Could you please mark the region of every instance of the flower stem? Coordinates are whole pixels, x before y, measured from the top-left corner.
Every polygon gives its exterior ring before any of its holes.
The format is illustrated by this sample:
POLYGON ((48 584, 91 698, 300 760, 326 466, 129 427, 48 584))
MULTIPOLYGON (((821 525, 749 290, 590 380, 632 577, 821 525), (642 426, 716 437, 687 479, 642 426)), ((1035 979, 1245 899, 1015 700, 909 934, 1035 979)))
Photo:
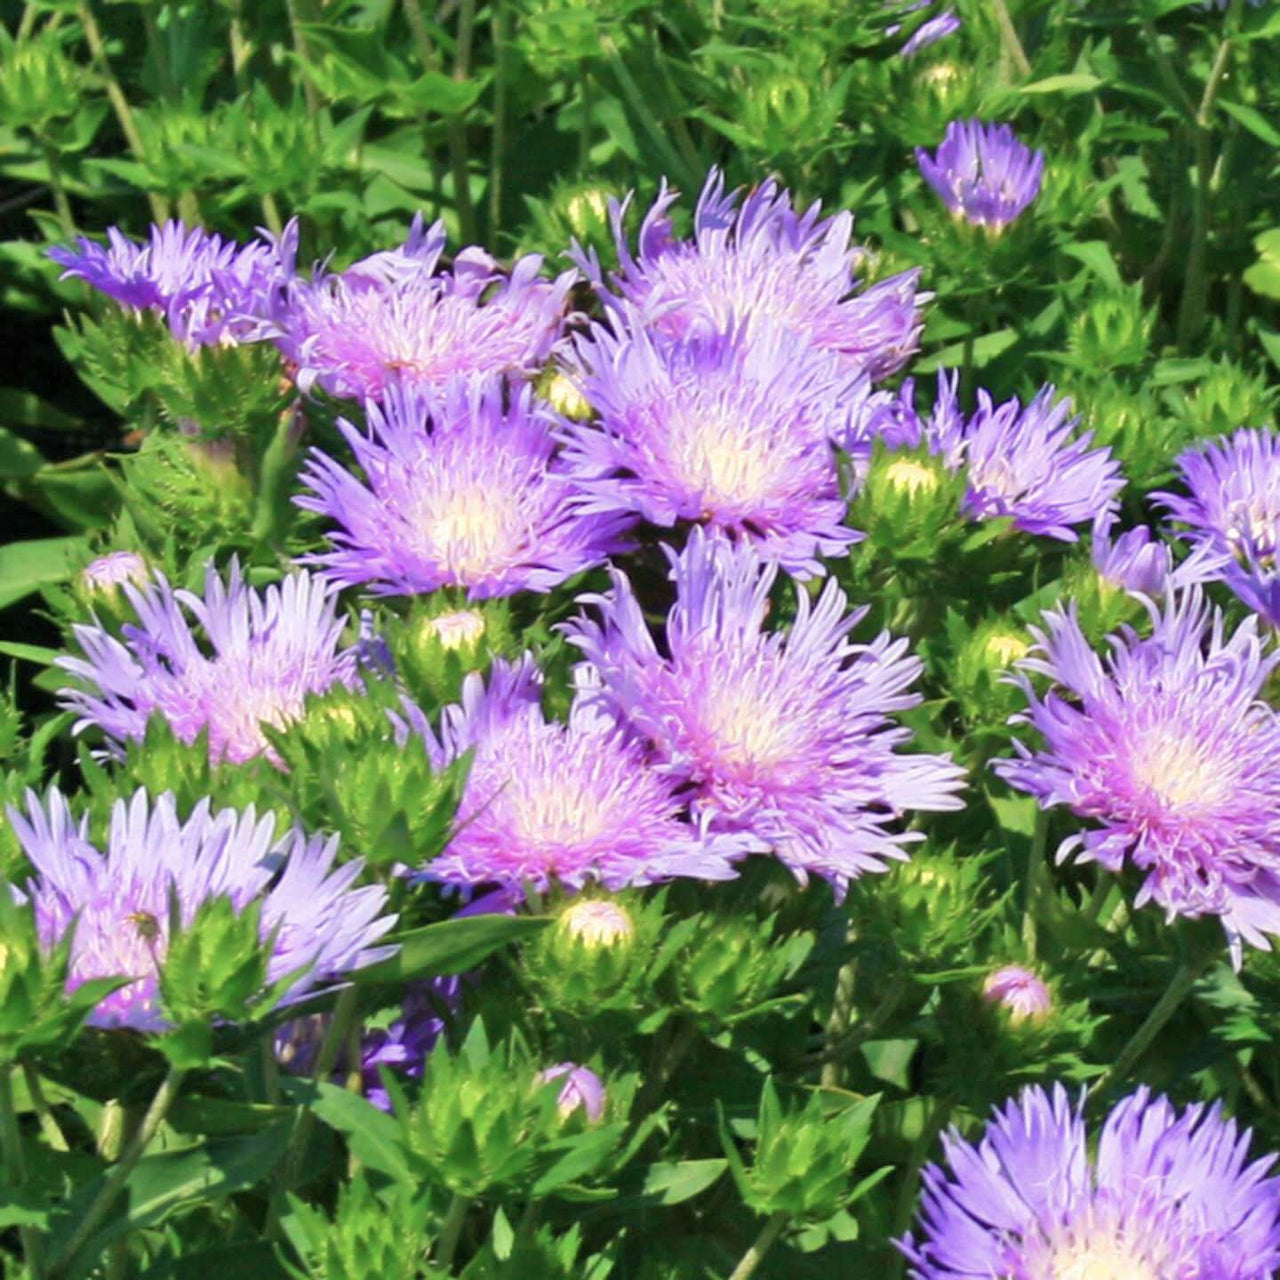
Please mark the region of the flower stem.
POLYGON ((41 138, 41 146, 49 176, 49 185, 53 196, 57 217, 64 232, 69 236, 75 234, 77 228, 62 178, 60 162, 56 149, 46 140, 41 138))
POLYGON ((1162 996, 1151 1009, 1147 1017, 1115 1059, 1109 1069, 1090 1088, 1089 1097, 1103 1093, 1113 1085, 1125 1079, 1132 1068, 1192 990, 1208 963, 1208 956, 1191 956, 1182 961, 1162 996))
POLYGON ((488 241, 496 248, 495 237, 501 218, 503 187, 503 162, 506 139, 507 89, 507 18, 504 0, 493 0, 491 7, 491 34, 494 62, 493 112, 488 199, 488 241))
POLYGON ((1037 913, 1050 880, 1046 854, 1047 839, 1050 815, 1047 809, 1038 808, 1029 859, 1025 890, 1023 929, 1023 940, 1031 958, 1035 959, 1037 944, 1037 913))
POLYGON ((69 1240, 51 1262, 55 1273, 65 1270, 101 1224, 121 1192, 126 1182, 156 1136, 171 1106, 177 1097, 186 1074, 184 1069, 171 1067, 154 1097, 140 1127, 69 1240))
POLYGON ((787 1224, 789 1215, 780 1209, 770 1216, 756 1239, 744 1254, 731 1274, 729 1280, 745 1280, 754 1274, 756 1270, 787 1224))
MULTIPOLYGON (((14 1101, 11 1064, 0 1067, 0 1135, 6 1179, 11 1186, 20 1187, 26 1183, 27 1171, 24 1151, 14 1101)), ((32 1225, 20 1227, 20 1236, 24 1258, 31 1280, 38 1280, 43 1275, 41 1237, 32 1225)))
MULTIPOLYGON (((146 149, 128 101, 107 57, 106 48, 89 0, 77 0, 77 14, 92 58, 103 80, 107 95, 130 150, 139 162, 146 163, 146 149)), ((165 222, 169 215, 168 201, 153 191, 148 191, 153 220, 157 223, 165 222)))
POLYGON ((1021 76, 1031 75, 1031 65, 1011 18, 1005 0, 991 0, 1005 53, 1021 76))
POLYGON ((437 1269, 446 1273, 450 1270, 465 1220, 466 1215, 471 1203, 471 1198, 460 1193, 455 1193, 450 1204, 443 1224, 438 1242, 435 1263, 437 1269))
POLYGON ((29 1062, 24 1061, 22 1067, 27 1091, 39 1121, 42 1133, 46 1142, 56 1151, 65 1152, 69 1150, 66 1139, 50 1108, 38 1073, 29 1062))
POLYGON ((300 411, 291 407, 280 414, 271 440, 262 456, 258 478, 256 509, 251 534, 258 541, 270 544, 276 543, 292 510, 289 500, 289 490, 295 475, 298 449, 295 437, 295 415, 300 411))

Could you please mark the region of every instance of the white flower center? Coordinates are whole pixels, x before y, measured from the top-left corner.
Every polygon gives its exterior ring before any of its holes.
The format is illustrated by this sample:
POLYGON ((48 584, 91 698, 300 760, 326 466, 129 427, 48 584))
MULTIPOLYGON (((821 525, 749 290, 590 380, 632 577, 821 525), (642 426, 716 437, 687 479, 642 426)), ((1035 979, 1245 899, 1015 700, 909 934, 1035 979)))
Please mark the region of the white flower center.
POLYGON ((485 487, 477 485, 434 496, 438 501, 427 500, 420 524, 423 540, 432 556, 442 562, 449 574, 458 581, 466 582, 511 563, 523 528, 519 499, 502 487, 485 487))
POLYGON ((1225 797, 1231 781, 1220 760, 1215 759, 1193 740, 1163 727, 1140 739, 1130 757, 1133 780, 1152 794, 1164 805, 1172 809, 1207 807, 1219 802, 1225 797))
POLYGON ((775 443, 756 433, 735 432, 719 420, 702 418, 686 425, 676 446, 676 461, 689 488, 698 492, 703 502, 710 507, 749 504, 768 492, 777 481, 779 461, 775 443))
POLYGON ((1103 1236, 1092 1236, 1083 1241, 1070 1243, 1054 1250, 1048 1262, 1048 1270, 1036 1274, 1035 1280, 1163 1280, 1156 1270, 1125 1241, 1103 1236))

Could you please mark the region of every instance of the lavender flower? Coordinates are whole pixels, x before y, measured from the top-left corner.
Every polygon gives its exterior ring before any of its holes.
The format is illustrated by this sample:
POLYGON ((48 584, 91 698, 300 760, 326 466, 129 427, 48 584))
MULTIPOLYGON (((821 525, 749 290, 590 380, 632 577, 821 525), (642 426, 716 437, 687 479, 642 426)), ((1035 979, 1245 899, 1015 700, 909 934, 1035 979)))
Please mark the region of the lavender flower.
POLYGON ((207 729, 211 757, 239 763, 269 750, 263 723, 279 728, 300 716, 307 694, 323 692, 337 681, 353 682, 356 656, 337 649, 344 623, 337 615, 333 585, 302 571, 260 592, 245 585, 238 563, 233 560, 226 585, 211 562, 207 567, 203 599, 185 590, 174 591, 162 574, 141 589, 128 582, 122 588, 137 614, 140 625, 125 624, 122 641, 95 622, 75 626, 74 633, 84 657, 60 657, 56 663, 82 683, 62 690, 62 705, 79 713, 75 732, 94 724, 116 743, 144 738, 149 717, 159 711, 179 739, 189 743, 207 729), (188 614, 200 624, 213 653, 208 654, 198 645, 188 614))
POLYGON ((1015 397, 996 407, 986 390, 978 390, 978 411, 966 420, 957 405, 958 375, 940 375, 938 400, 930 423, 930 445, 954 469, 965 468, 969 486, 963 505, 967 514, 975 519, 1009 516, 1022 531, 1073 542, 1078 538, 1071 526, 1092 520, 1111 510, 1124 483, 1119 464, 1106 447, 1091 449, 1092 433, 1072 436, 1079 419, 1070 417, 1070 400, 1054 401, 1055 389, 1046 385, 1026 407, 1015 397))
POLYGON ((901 368, 917 347, 922 324, 921 307, 928 297, 917 292, 918 271, 903 273, 856 293, 855 269, 864 251, 850 246, 853 220, 847 211, 820 221, 817 203, 802 214, 794 213, 789 195, 770 180, 749 194, 738 208, 738 192, 725 194, 722 173, 712 168, 697 203, 692 240, 674 240, 668 210, 680 194, 664 186, 640 229, 638 256, 632 256, 622 227, 627 205, 610 201, 610 212, 622 270, 606 282, 597 257, 575 246, 571 255, 599 290, 605 305, 621 320, 638 317, 646 327, 680 338, 699 328, 725 333, 770 319, 799 339, 836 354, 845 370, 879 379, 901 368))
POLYGON ((696 333, 681 342, 646 332, 640 324, 623 325, 620 337, 601 329, 577 347, 583 392, 599 414, 599 421, 566 424, 563 433, 568 468, 585 495, 582 512, 616 519, 636 515, 667 529, 680 520, 698 521, 753 543, 762 554, 802 577, 823 572, 818 556, 838 556, 861 536, 843 524, 845 510, 831 441, 848 433, 852 379, 840 373, 826 353, 796 345, 788 330, 762 319, 749 334, 743 327, 733 334, 696 333))
POLYGON ((1277 570, 1277 557, 1280 553, 1280 435, 1268 430, 1241 429, 1234 434, 1183 453, 1176 462, 1189 495, 1158 491, 1151 496, 1162 504, 1171 517, 1189 527, 1188 536, 1203 579, 1224 579, 1234 592, 1273 626, 1280 625, 1280 574, 1277 570))
POLYGON ((1017 138, 1009 125, 988 126, 973 120, 950 122, 943 140, 933 157, 923 148, 916 148, 916 158, 923 177, 956 217, 997 234, 1015 220, 1039 194, 1044 164, 1044 153, 1029 151, 1017 138))
POLYGON ((1094 1161, 1089 1160, 1081 1103, 1073 1106, 1061 1085, 1049 1093, 1033 1085, 993 1114, 976 1148, 953 1130, 943 1138, 948 1168, 931 1165, 924 1170, 918 1237, 910 1234, 898 1245, 911 1264, 910 1280, 948 1280, 984 1276, 1039 1280, 1227 1280, 1266 1280, 1280 1264, 1280 1179, 1266 1177, 1275 1157, 1248 1162, 1250 1134, 1223 1117, 1219 1106, 1192 1105, 1180 1113, 1165 1099, 1141 1088, 1114 1106, 1103 1127, 1094 1161))
POLYGON ((295 1001, 318 985, 390 955, 395 948, 374 946, 396 921, 382 914, 387 894, 381 886, 352 888, 363 866, 359 859, 333 870, 338 838, 309 837, 298 829, 275 841, 273 814, 259 818, 254 809, 212 811, 209 799, 199 803, 186 822, 179 822, 172 795, 166 793, 150 804, 145 790, 115 802, 105 853, 90 843, 87 816, 77 824, 62 793, 51 787, 44 804, 29 790, 25 815, 10 806, 8 818, 36 873, 24 890, 32 902, 42 945, 52 948, 74 927, 68 989, 94 978, 118 976, 134 980, 101 1001, 88 1019, 93 1025, 155 1031, 166 1026, 159 1005, 157 980, 168 946, 170 894, 176 894, 183 922, 189 924, 204 901, 217 896, 229 896, 238 910, 261 897, 263 939, 274 936, 267 974, 271 982, 310 965, 289 989, 284 1002, 295 1001))
POLYGON ((508 595, 524 589, 547 591, 621 547, 620 530, 631 521, 620 513, 587 513, 576 508, 577 492, 554 453, 553 426, 563 420, 535 401, 527 385, 507 395, 500 382, 458 381, 430 397, 414 390, 389 390, 384 407, 367 403, 368 433, 343 420, 338 424, 366 477, 363 483, 329 455, 314 449, 301 478, 311 492, 295 499, 300 506, 337 520, 341 530, 331 536, 335 550, 307 558, 344 585, 370 584, 375 595, 426 593, 444 586, 465 587, 473 600, 508 595))
POLYGON ((134 242, 110 227, 106 247, 81 237, 76 248, 53 247, 48 253, 64 270, 61 278, 78 277, 132 311, 151 311, 165 318, 175 335, 193 347, 256 340, 261 334, 272 294, 293 274, 298 236, 297 222, 290 222, 279 238, 261 231, 261 238, 243 247, 200 228, 189 229, 180 221, 152 227, 147 242, 134 242))
MULTIPOLYGON (((736 836, 710 835, 684 820, 682 803, 673 784, 649 765, 643 743, 605 712, 588 671, 578 671, 579 687, 567 724, 546 720, 539 704, 541 676, 528 655, 518 664, 495 661, 487 688, 475 672, 465 679, 461 704, 444 709, 439 743, 427 738, 428 751, 443 764, 474 749, 474 757, 456 819, 456 832, 443 853, 425 868, 426 879, 467 887, 489 884, 517 887, 526 881, 543 890, 555 882, 575 890, 594 880, 612 890, 685 876, 714 880, 733 877, 731 861, 748 851, 749 843, 736 836)), ((430 732, 422 719, 413 716, 414 728, 425 737, 430 732)))
POLYGON ((908 59, 960 29, 962 24, 953 9, 948 8, 941 13, 925 21, 902 46, 899 56, 908 59))
POLYGON ((567 1119, 581 1107, 590 1122, 595 1123, 603 1118, 606 1101, 606 1089, 598 1075, 589 1068, 566 1061, 546 1069, 538 1077, 539 1084, 544 1084, 560 1079, 566 1080, 557 1098, 557 1109, 562 1119, 567 1119))
POLYGON ((889 828, 907 809, 959 809, 963 772, 945 756, 896 754, 911 734, 892 723, 891 714, 920 702, 908 689, 922 665, 907 653, 907 642, 883 634, 869 645, 855 645, 846 638, 866 610, 846 613, 846 597, 831 580, 816 603, 798 590, 795 621, 786 633, 770 633, 763 627, 777 566, 763 563, 750 547, 734 548, 696 527, 683 554, 668 552, 678 599, 667 620, 665 652, 657 648, 626 576, 615 569, 611 594, 582 598, 600 609, 601 622, 580 618, 564 629, 600 672, 606 694, 616 711, 646 737, 664 773, 693 796, 693 812, 714 831, 739 832, 775 854, 804 884, 811 873, 828 879, 841 899, 850 881, 907 856, 901 847, 920 836, 889 828))
POLYGON ((1074 852, 1117 873, 1128 861, 1145 875, 1136 905, 1154 901, 1170 917, 1219 916, 1238 966, 1243 942, 1269 950, 1266 934, 1280 933, 1280 781, 1280 718, 1259 696, 1280 655, 1264 653, 1252 618, 1226 639, 1221 614, 1206 605, 1198 587, 1169 597, 1160 612, 1152 605, 1153 634, 1145 639, 1126 626, 1110 637, 1111 654, 1105 661, 1090 649, 1073 611, 1046 613, 1044 630, 1033 630, 1038 646, 1019 667, 1055 682, 1042 698, 1024 674, 1020 679, 1029 709, 1017 719, 1034 727, 1044 739, 1037 751, 1015 742, 1020 757, 994 766, 1014 786, 1035 796, 1044 808, 1063 805, 1094 825, 1063 843, 1060 859, 1074 852))
POLYGON ((273 335, 282 352, 297 368, 297 384, 305 393, 317 385, 336 397, 381 399, 393 385, 423 388, 439 386, 457 376, 529 375, 544 365, 561 333, 567 297, 577 275, 570 270, 551 282, 540 277, 541 256, 520 257, 508 275, 501 274, 494 259, 477 247, 462 250, 448 272, 436 273, 446 238, 440 221, 424 232, 418 219, 404 247, 369 257, 340 274, 319 273, 313 281, 295 280, 277 299, 273 335))
POLYGON ((982 993, 985 999, 1004 1008, 1014 1023, 1043 1017, 1052 1007, 1052 997, 1048 987, 1035 973, 1021 966, 1011 964, 992 971, 983 982, 982 993))

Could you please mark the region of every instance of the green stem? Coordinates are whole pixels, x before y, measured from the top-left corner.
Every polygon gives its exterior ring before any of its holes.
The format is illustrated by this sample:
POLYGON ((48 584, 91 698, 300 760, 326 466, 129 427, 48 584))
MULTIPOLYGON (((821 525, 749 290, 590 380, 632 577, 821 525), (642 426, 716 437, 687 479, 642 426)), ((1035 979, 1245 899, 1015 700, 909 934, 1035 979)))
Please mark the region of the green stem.
POLYGON ((65 1137, 52 1112, 42 1086, 38 1072, 29 1062, 24 1061, 22 1067, 26 1088, 39 1121, 43 1137, 52 1149, 65 1153, 69 1148, 65 1137))
MULTIPOLYGON (((911 1149, 895 1205, 891 1238, 901 1237, 907 1231, 918 1190, 920 1172, 935 1142, 950 1118, 955 1104, 949 1096, 937 1099, 911 1149)), ((902 1276, 906 1260, 899 1257, 894 1264, 891 1275, 902 1276)))
POLYGON ((145 2, 141 7, 144 28, 151 53, 156 65, 157 75, 161 96, 171 104, 177 97, 177 89, 164 40, 156 18, 155 10, 151 4, 145 2))
POLYGON ((1113 1085, 1125 1079, 1129 1072, 1186 998, 1207 966, 1209 959, 1205 957, 1183 959, 1164 993, 1104 1075, 1093 1084, 1088 1092, 1090 1097, 1103 1093, 1113 1085))
POLYGON ((182 1068, 170 1067, 146 1114, 140 1127, 67 1243, 52 1260, 55 1272, 65 1270, 101 1224, 123 1189, 125 1184, 158 1132, 172 1104, 176 1100, 186 1073, 182 1068))
MULTIPOLYGON (((263 1230, 264 1237, 269 1239, 276 1233, 287 1193, 298 1177, 314 1123, 314 1113, 307 1107, 303 1106, 298 1109, 287 1145, 280 1162, 278 1175, 274 1184, 263 1230)), ((349 1029, 354 1023, 357 1011, 358 993, 355 987, 346 987, 340 994, 317 1055, 312 1078, 318 1082, 327 1081, 332 1074, 349 1029)))
MULTIPOLYGON (((110 64, 103 39, 89 0, 77 0, 77 14, 93 61, 104 83, 107 95, 130 150, 138 161, 145 164, 146 150, 128 101, 110 64)), ((161 195, 148 191, 153 221, 161 224, 170 216, 168 202, 161 195)))
POLYGON ((845 1062, 854 1050, 874 1037, 898 1008, 911 985, 910 980, 904 973, 896 973, 890 980, 879 1003, 865 1018, 861 1018, 839 1038, 833 1040, 829 1022, 827 1032, 828 1044, 822 1055, 823 1071, 821 1082, 824 1087, 840 1087, 842 1080, 839 1076, 828 1077, 826 1066, 833 1062, 845 1062))
MULTIPOLYGON (((832 1009, 825 1028, 826 1047, 819 1081, 823 1088, 837 1088, 842 1085, 844 1076, 843 1052, 838 1052, 847 1040, 854 1006, 858 962, 856 958, 848 961, 838 971, 833 997, 832 1009)), ((855 935, 851 925, 846 936, 848 941, 852 941, 855 935)))
POLYGON ((76 231, 75 221, 62 178, 59 158, 56 150, 49 142, 42 138, 41 145, 49 175, 49 184, 53 196, 57 217, 64 232, 69 236, 74 235, 76 231))
POLYGON ((295 54, 303 65, 301 78, 304 98, 309 116, 315 117, 320 105, 317 90, 304 69, 311 60, 311 54, 305 33, 302 28, 303 16, 300 10, 300 0, 286 0, 286 8, 295 54))
POLYGON ((495 72, 488 200, 488 241, 496 247, 496 233, 501 221, 503 186, 503 165, 506 136, 507 89, 506 68, 506 12, 504 0, 492 0, 491 35, 494 53, 495 72))
MULTIPOLYGON (((11 1186, 20 1187, 27 1182, 27 1170, 24 1150, 14 1102, 11 1065, 0 1066, 0 1144, 3 1150, 3 1159, 6 1178, 11 1186)), ((43 1273, 41 1238, 34 1226, 25 1226, 19 1229, 23 1252, 30 1280, 39 1280, 43 1273)))
POLYGON ((731 1274, 729 1280, 745 1280, 754 1274, 759 1265, 783 1231, 789 1219, 789 1214, 780 1210, 770 1216, 756 1239, 744 1254, 731 1274))
POLYGON ((232 74, 238 95, 246 94, 249 90, 246 73, 247 65, 252 54, 252 47, 245 34, 243 19, 243 0, 238 0, 230 16, 229 35, 232 74))
POLYGON ((584 58, 580 63, 582 112, 579 130, 579 151, 578 156, 580 176, 586 174, 589 163, 591 135, 592 86, 590 65, 584 58))
POLYGON ((1046 856, 1046 849, 1049 824, 1049 811, 1043 808, 1038 808, 1029 858, 1025 889, 1023 928, 1023 940, 1031 959, 1035 958, 1037 947, 1037 913, 1044 895, 1051 882, 1046 856))
POLYGON ((268 228, 274 235, 279 236, 282 232, 284 224, 276 201, 273 193, 267 192, 261 196, 261 205, 265 222, 268 228))
POLYGON ((34 28, 41 9, 31 0, 26 0, 20 20, 15 35, 15 40, 20 43, 29 37, 34 28))
MULTIPOLYGON (((474 243, 476 236, 475 215, 471 197, 467 135, 464 115, 457 115, 450 118, 448 125, 448 136, 456 206, 461 240, 466 244, 474 243)), ((460 0, 453 80, 460 83, 468 79, 475 18, 475 0, 460 0)))
POLYGON ((1099 866, 1096 886, 1081 909, 1081 917, 1091 924, 1096 924, 1103 908, 1114 887, 1114 878, 1099 866))
POLYGON ((1193 193, 1191 238, 1178 317, 1177 340, 1179 353, 1188 354, 1203 325, 1208 285, 1207 243, 1209 220, 1209 203, 1213 167, 1211 127, 1215 103, 1227 70, 1244 0, 1232 0, 1224 21, 1224 35, 1217 49, 1194 122, 1194 144, 1196 181, 1193 193))
POLYGON ((471 1204, 471 1198, 460 1193, 455 1193, 449 1206, 441 1231, 437 1246, 435 1265, 437 1269, 446 1273, 450 1270, 461 1234, 467 1212, 471 1204))

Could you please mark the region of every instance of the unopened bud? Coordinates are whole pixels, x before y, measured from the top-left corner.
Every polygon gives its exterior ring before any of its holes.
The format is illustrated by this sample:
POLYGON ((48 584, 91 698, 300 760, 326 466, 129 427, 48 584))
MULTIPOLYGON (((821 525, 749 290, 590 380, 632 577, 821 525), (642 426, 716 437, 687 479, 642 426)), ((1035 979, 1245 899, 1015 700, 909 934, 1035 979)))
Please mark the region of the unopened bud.
POLYGON ((92 561, 82 572, 81 579, 83 586, 90 594, 112 592, 117 588, 127 583, 145 583, 150 575, 147 563, 141 555, 132 551, 123 550, 109 553, 92 561))
POLYGON ((565 1082, 558 1096, 557 1109, 562 1119, 567 1119, 581 1107, 590 1122, 597 1122, 603 1117, 606 1100, 605 1086, 599 1077, 590 1069, 567 1061, 548 1068, 539 1075, 538 1082, 544 1084, 563 1078, 565 1082))
POLYGON ((484 634, 486 624, 483 615, 475 610, 461 610, 439 615, 426 621, 423 626, 425 636, 435 638, 445 650, 454 650, 475 645, 484 634))
POLYGON ((560 915, 556 930, 566 939, 578 942, 590 950, 628 944, 635 938, 635 927, 629 913, 614 901, 590 899, 574 902, 560 915))
POLYGON ((1011 1021, 1015 1023, 1044 1017, 1052 1008, 1052 996, 1046 984, 1031 971, 1021 966, 1013 965, 993 970, 983 983, 982 994, 991 1003, 1001 1005, 1008 1013, 1011 1021))

